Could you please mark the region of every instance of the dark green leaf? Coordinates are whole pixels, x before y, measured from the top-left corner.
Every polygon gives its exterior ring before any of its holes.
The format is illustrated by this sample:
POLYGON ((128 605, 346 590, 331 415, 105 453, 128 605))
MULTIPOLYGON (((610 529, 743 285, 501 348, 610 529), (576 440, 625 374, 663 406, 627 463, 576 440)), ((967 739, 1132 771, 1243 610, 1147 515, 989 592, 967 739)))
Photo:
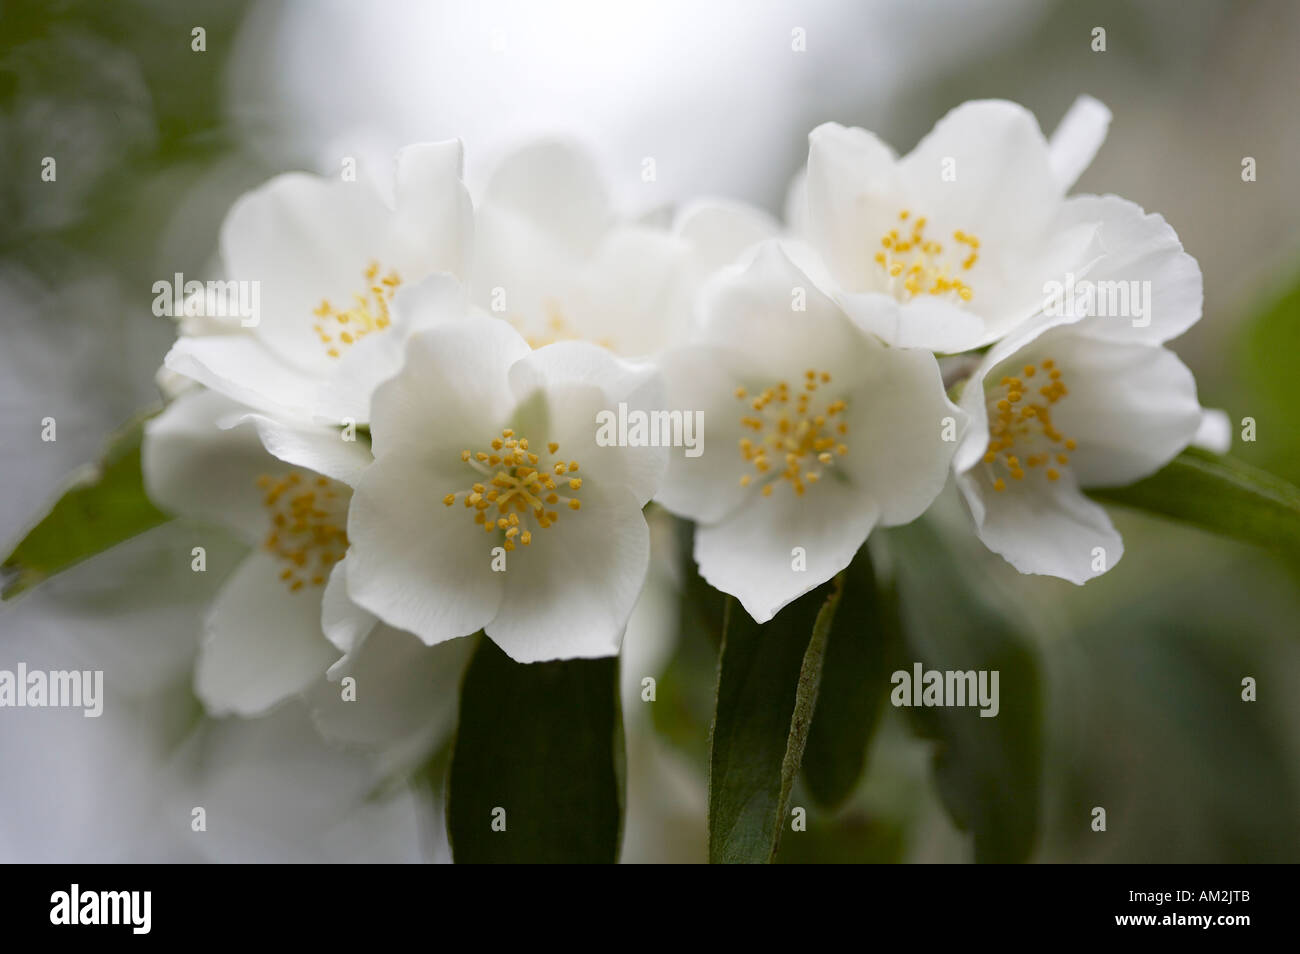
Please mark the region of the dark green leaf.
POLYGON ((101 463, 78 479, 56 502, 48 514, 26 535, 0 567, 4 580, 2 597, 7 600, 48 577, 170 519, 149 500, 143 486, 140 452, 144 422, 150 415, 142 415, 130 423, 112 439, 101 463))
POLYGON ((896 638, 897 622, 896 597, 891 587, 882 590, 878 585, 867 548, 862 548, 845 574, 844 590, 830 630, 821 685, 803 760, 803 776, 810 795, 822 807, 836 809, 852 793, 865 769, 868 749, 890 687, 886 648, 896 638))
POLYGON ((769 863, 774 859, 784 825, 790 791, 799 768, 821 678, 826 639, 840 596, 842 580, 838 578, 791 603, 766 625, 756 624, 736 601, 728 599, 719 664, 716 711, 711 736, 709 791, 709 854, 713 863, 769 863))
POLYGON ((448 828, 455 860, 462 863, 612 863, 617 861, 621 833, 623 737, 618 698, 617 658, 520 664, 512 660, 485 636, 481 639, 462 684, 459 723, 448 783, 448 828), (495 809, 504 809, 505 831, 492 830, 495 809))
POLYGON ((1101 501, 1136 508, 1195 525, 1208 531, 1300 556, 1300 489, 1275 475, 1235 459, 1189 448, 1155 475, 1126 487, 1093 491, 1091 495, 1101 501))
POLYGON ((702 773, 706 773, 709 757, 707 730, 715 710, 716 672, 727 597, 707 584, 699 575, 691 550, 695 528, 692 522, 676 519, 680 564, 683 573, 677 619, 679 636, 672 656, 658 681, 656 702, 650 709, 656 733, 690 758, 702 773))
POLYGON ((915 662, 926 670, 999 672, 998 716, 982 718, 979 706, 905 708, 920 733, 936 742, 934 769, 940 796, 956 825, 974 834, 976 861, 998 862, 1024 861, 1031 853, 1037 838, 1042 762, 1042 705, 1038 654, 1018 625, 986 590, 972 584, 971 575, 924 519, 889 532, 890 550, 896 557, 904 636, 896 666, 911 673, 915 662))

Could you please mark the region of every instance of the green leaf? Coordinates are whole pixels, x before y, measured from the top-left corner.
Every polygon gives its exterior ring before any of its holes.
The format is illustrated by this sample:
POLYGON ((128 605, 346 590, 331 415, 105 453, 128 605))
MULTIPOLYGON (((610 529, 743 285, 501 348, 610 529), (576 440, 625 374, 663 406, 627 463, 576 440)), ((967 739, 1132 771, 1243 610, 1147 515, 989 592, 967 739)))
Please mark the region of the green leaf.
POLYGON ((892 587, 879 587, 868 550, 864 545, 846 572, 843 594, 828 635, 824 672, 803 760, 803 776, 810 795, 821 806, 832 810, 843 803, 855 788, 866 767, 868 749, 890 687, 887 648, 897 637, 897 597, 892 587))
POLYGON ((1197 526, 1209 531, 1290 554, 1300 556, 1300 489, 1275 475, 1235 459, 1190 447, 1155 475, 1126 487, 1092 491, 1091 495, 1100 501, 1140 509, 1197 526))
POLYGON ((1300 429, 1293 425, 1295 383, 1290 357, 1300 352, 1300 272, 1287 276, 1246 324, 1238 338, 1243 367, 1237 372, 1244 392, 1230 399, 1243 413, 1233 417, 1249 416, 1255 421, 1258 440, 1239 443, 1235 452, 1246 457, 1248 462, 1269 468, 1291 481, 1300 481, 1300 429))
POLYGON ((79 476, 53 506, 49 513, 26 535, 0 567, 4 582, 0 597, 6 600, 71 566, 169 520, 170 516, 156 508, 146 495, 143 484, 140 453, 144 424, 152 412, 138 416, 113 437, 100 464, 79 476))
POLYGON ((790 792, 799 769, 820 683, 827 635, 840 598, 843 580, 838 578, 791 603, 767 624, 757 625, 734 599, 728 599, 719 664, 716 710, 711 735, 709 790, 709 854, 712 863, 769 863, 774 859, 784 825, 790 792))
POLYGON ((459 863, 612 863, 618 860, 623 804, 623 734, 619 707, 617 657, 522 664, 512 660, 487 637, 478 637, 480 642, 463 680, 459 724, 448 781, 448 827, 454 858, 459 863), (500 809, 504 809, 505 831, 493 830, 500 809))
POLYGON ((971 572, 924 519, 889 532, 888 543, 896 560, 904 633, 894 665, 910 673, 919 661, 925 670, 999 672, 998 716, 982 717, 980 707, 904 707, 914 726, 922 735, 935 741, 934 766, 936 782, 942 801, 957 826, 974 834, 976 862, 1021 862, 1031 854, 1037 837, 1042 766, 1043 727, 1041 679, 1038 652, 990 589, 973 583, 971 572))

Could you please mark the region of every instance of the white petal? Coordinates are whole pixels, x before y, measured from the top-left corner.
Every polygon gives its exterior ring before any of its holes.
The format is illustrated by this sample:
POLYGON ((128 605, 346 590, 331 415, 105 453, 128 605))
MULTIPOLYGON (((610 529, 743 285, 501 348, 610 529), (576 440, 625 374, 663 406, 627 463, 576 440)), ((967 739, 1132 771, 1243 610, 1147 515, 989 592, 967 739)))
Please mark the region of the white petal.
POLYGON ((332 362, 314 330, 313 310, 324 298, 338 305, 350 304, 354 294, 365 290, 364 272, 372 260, 380 261, 383 268, 405 268, 413 264, 409 256, 395 254, 391 212, 367 180, 348 182, 294 173, 279 176, 236 201, 223 224, 221 236, 222 257, 230 279, 259 283, 260 320, 252 333, 286 364, 308 373, 322 373, 332 362))
POLYGON ((653 355, 684 336, 689 323, 694 274, 690 247, 685 241, 666 232, 639 226, 630 226, 612 229, 598 246, 591 261, 582 268, 578 286, 568 303, 576 337, 605 346, 617 353, 631 357, 653 355))
MULTIPOLYGON (((667 451, 665 447, 601 445, 598 441, 601 414, 618 415, 621 403, 630 411, 664 409, 663 381, 652 364, 619 359, 606 350, 586 342, 568 341, 545 346, 523 357, 509 371, 510 386, 522 406, 541 398, 541 405, 521 413, 545 416, 545 434, 529 438, 540 445, 542 441, 559 443, 559 456, 580 462, 581 474, 589 474, 607 487, 621 487, 630 490, 642 505, 658 490, 666 464, 667 451)), ((517 420, 520 436, 528 436, 528 424, 517 420)))
POLYGON ((1203 408, 1201 421, 1192 442, 1193 446, 1219 454, 1227 454, 1231 448, 1232 438, 1232 424, 1226 410, 1203 408))
POLYGON ((610 656, 618 653, 623 633, 646 576, 649 560, 649 531, 638 502, 626 489, 590 484, 581 489, 582 509, 576 512, 564 510, 553 525, 533 532, 532 544, 509 553, 505 577, 506 595, 496 616, 486 627, 486 632, 510 657, 520 662, 610 656))
POLYGON ((365 747, 408 748, 418 751, 445 738, 455 726, 459 697, 459 683, 476 641, 464 638, 430 647, 408 633, 381 625, 367 638, 354 657, 346 673, 354 679, 355 698, 344 700, 338 681, 322 681, 309 694, 314 723, 326 738, 339 743, 365 747))
POLYGON ((805 165, 791 177, 783 207, 786 227, 790 234, 801 239, 806 239, 809 234, 809 219, 807 189, 807 166, 805 165))
POLYGON ((1110 110, 1098 100, 1090 96, 1084 95, 1077 98, 1056 128, 1049 141, 1050 160, 1053 173, 1064 191, 1068 191, 1092 161, 1105 139, 1112 117, 1110 110))
POLYGON ((1031 347, 1036 340, 1054 328, 1064 327, 1079 321, 1077 317, 1039 315, 1028 320, 1008 334, 989 349, 963 386, 959 404, 968 417, 965 435, 954 458, 954 470, 960 474, 970 470, 984 454, 989 442, 989 426, 987 410, 987 399, 984 382, 988 379, 1000 380, 1002 375, 994 371, 1005 364, 1007 368, 1021 368, 1025 362, 1020 353, 1031 347))
POLYGON ((760 242, 780 235, 780 225, 763 210, 738 201, 719 199, 699 199, 687 204, 679 211, 674 226, 674 233, 690 244, 698 266, 703 272, 709 272, 737 262, 745 252, 760 242))
POLYGON ((477 447, 490 439, 515 404, 507 377, 510 366, 530 352, 528 344, 506 322, 482 318, 453 321, 413 334, 407 343, 403 371, 379 387, 372 400, 372 449, 377 457, 401 449, 426 457, 448 446, 477 447))
POLYGON ((243 409, 218 393, 196 389, 180 396, 155 418, 146 423, 142 452, 142 469, 146 492, 159 507, 175 514, 231 528, 250 543, 259 542, 269 527, 268 515, 262 504, 263 492, 257 487, 257 477, 282 466, 265 450, 252 426, 223 431, 218 422, 243 409))
POLYGON ((1023 573, 1055 576, 1079 585, 1113 567, 1123 555, 1123 542, 1103 508, 1083 496, 1068 473, 1055 483, 1043 480, 1012 482, 1004 492, 996 492, 982 470, 958 477, 958 484, 968 504, 981 541, 1023 573))
MULTIPOLYGON (((879 521, 886 527, 910 522, 921 515, 945 486, 952 457, 964 432, 967 416, 947 399, 937 361, 929 352, 890 349, 879 347, 866 381, 850 396, 847 420, 850 429, 845 441, 850 451, 842 461, 847 478, 879 507, 879 521)), ((809 489, 816 493, 820 486, 809 489)))
POLYGON ((860 292, 873 287, 872 256, 878 251, 880 239, 894 225, 899 211, 900 195, 893 151, 873 134, 861 129, 844 127, 835 123, 825 123, 812 131, 806 177, 807 235, 811 244, 818 249, 836 280, 849 292, 860 292))
POLYGON ((856 326, 897 348, 919 348, 939 353, 957 353, 974 347, 987 336, 985 323, 977 313, 935 296, 921 295, 904 304, 885 294, 868 292, 860 294, 841 293, 837 299, 856 326))
POLYGON ((469 195, 462 181, 463 146, 459 140, 415 144, 400 150, 396 157, 395 187, 397 216, 394 227, 405 233, 401 238, 411 246, 420 249, 425 261, 424 275, 430 272, 445 272, 461 277, 466 277, 473 235, 473 211, 469 195))
POLYGON ((326 637, 345 655, 331 667, 331 674, 342 668, 346 668, 351 654, 358 650, 377 623, 377 617, 352 601, 347 592, 347 557, 336 563, 332 569, 322 597, 321 614, 322 629, 326 637))
POLYGON ((410 631, 430 645, 476 632, 495 615, 503 594, 503 574, 491 571, 492 548, 499 545, 499 534, 489 534, 472 520, 473 513, 459 502, 450 507, 443 505, 444 495, 469 489, 477 478, 453 446, 441 446, 442 454, 391 452, 380 457, 368 468, 353 496, 348 522, 347 591, 351 599, 389 624, 410 631))
POLYGON ((371 416, 371 399, 377 387, 401 370, 407 340, 415 332, 471 316, 463 286, 449 274, 438 273, 411 285, 405 285, 396 294, 392 308, 392 325, 384 334, 370 334, 347 349, 326 376, 319 390, 318 415, 333 422, 369 423, 371 416))
POLYGON ((1091 317, 1080 323, 1081 331, 1110 340, 1160 344, 1183 333, 1202 316, 1203 278, 1197 261, 1185 252, 1175 232, 1159 214, 1146 214, 1140 206, 1116 196, 1076 196, 1062 205, 1059 221, 1062 225, 1100 223, 1098 236, 1105 253, 1087 275, 1087 281, 1113 283, 1098 288, 1099 295, 1104 292, 1108 314, 1091 317), (1134 301, 1142 301, 1144 314, 1137 315, 1134 301), (1118 314, 1127 298, 1129 314, 1118 314), (1112 293, 1119 308, 1111 305, 1112 293))
MULTIPOLYGON (((1033 115, 1019 105, 1005 101, 988 100, 967 102, 951 110, 898 166, 913 211, 976 234, 986 246, 1031 247, 1055 213, 1064 190, 1052 172, 1047 144, 1033 115), (950 169, 956 175, 944 176, 950 169)), ((871 237, 878 243, 881 231, 871 237)))
POLYGON ((180 337, 165 356, 164 363, 166 368, 206 386, 250 407, 307 421, 317 416, 317 393, 321 379, 320 374, 307 372, 286 364, 251 334, 180 337))
POLYGON ((745 355, 752 380, 746 383, 760 388, 801 377, 806 370, 827 371, 840 389, 861 377, 860 367, 869 345, 837 305, 817 289, 812 280, 794 265, 779 242, 773 241, 761 245, 748 267, 725 270, 702 292, 700 338, 706 344, 745 355))
POLYGON ((769 498, 753 493, 749 501, 719 523, 697 526, 694 553, 702 577, 715 587, 736 597, 757 622, 767 622, 785 605, 834 576, 849 564, 877 521, 880 510, 862 491, 828 475, 798 498, 787 484, 779 481, 769 498), (795 570, 795 548, 803 548, 807 570, 795 570))
POLYGON ((323 636, 321 628, 321 588, 308 586, 293 593, 279 577, 283 565, 271 555, 256 551, 241 563, 215 599, 205 623, 205 635, 195 672, 195 691, 212 714, 233 713, 244 716, 257 715, 310 686, 339 654, 323 636))
POLYGON ((575 144, 559 140, 543 140, 516 151, 505 159, 494 172, 483 195, 481 205, 494 211, 507 211, 525 224, 540 230, 575 253, 589 253, 613 219, 609 200, 598 165, 587 152, 575 144))
POLYGON ((345 440, 346 431, 329 427, 292 424, 260 414, 235 414, 221 420, 220 425, 224 430, 251 423, 266 450, 277 459, 314 471, 355 488, 362 472, 372 459, 368 446, 361 440, 345 440))
POLYGON ((1120 486, 1154 473, 1190 443, 1200 425, 1201 413, 1193 375, 1172 352, 1162 348, 1104 342, 1082 336, 1070 328, 1048 332, 1022 353, 1028 363, 1054 356, 1069 393, 1052 408, 1053 423, 1062 434, 1077 441, 1078 448, 1070 453, 1070 466, 1081 487, 1120 486))
POLYGON ((715 348, 697 346, 672 350, 660 359, 668 405, 696 417, 705 427, 696 435, 698 455, 690 456, 682 449, 674 449, 669 455, 663 482, 655 499, 673 513, 703 522, 715 522, 739 505, 747 495, 740 483, 741 476, 752 471, 752 465, 745 461, 738 449, 739 440, 744 434, 740 422, 747 408, 735 396, 736 389, 744 379, 743 360, 733 352, 715 348))

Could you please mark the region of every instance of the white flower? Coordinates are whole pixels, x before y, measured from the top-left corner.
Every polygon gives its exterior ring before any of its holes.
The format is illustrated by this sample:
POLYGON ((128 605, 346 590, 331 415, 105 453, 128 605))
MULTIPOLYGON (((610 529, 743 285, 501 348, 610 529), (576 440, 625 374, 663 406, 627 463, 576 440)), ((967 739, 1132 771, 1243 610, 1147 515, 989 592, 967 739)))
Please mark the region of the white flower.
POLYGON ((1164 330, 1152 331, 1145 342, 1137 339, 1114 318, 1092 318, 1066 323, 1049 319, 1037 319, 990 350, 965 386, 960 402, 972 422, 953 464, 981 540, 1023 573, 1048 574, 1081 584, 1114 566, 1123 554, 1123 544, 1104 509, 1084 496, 1081 488, 1125 485, 1155 472, 1191 442, 1203 419, 1192 374, 1173 353, 1158 344, 1164 330))
POLYGON ((757 622, 767 621, 783 606, 845 568, 874 526, 903 524, 918 517, 941 490, 965 417, 945 396, 936 360, 928 353, 887 348, 861 331, 792 264, 777 242, 762 245, 750 265, 723 273, 707 289, 700 307, 699 340, 664 357, 663 367, 670 405, 703 411, 708 437, 704 454, 692 459, 674 452, 658 501, 670 510, 698 521, 694 552, 704 579, 738 598, 757 622))
POLYGON ((812 131, 805 189, 808 238, 823 259, 824 271, 816 276, 859 324, 892 344, 952 353, 988 345, 1036 314, 1043 305, 1046 283, 1086 276, 1103 252, 1116 252, 1112 237, 1144 228, 1140 209, 1119 199, 1064 198, 1103 141, 1111 114, 1097 101, 1083 96, 1069 113, 1049 144, 1029 111, 1005 101, 973 101, 953 109, 909 154, 901 158, 870 132, 827 123, 812 131))
POLYGON ((731 263, 746 247, 777 232, 777 224, 759 210, 733 201, 701 200, 683 209, 670 230, 619 216, 611 203, 597 165, 583 150, 562 141, 542 140, 511 154, 496 168, 476 206, 476 247, 471 300, 483 310, 511 323, 534 348, 562 340, 586 340, 628 357, 652 356, 681 338, 689 325, 691 298, 700 281, 716 267, 731 263))
POLYGON ((535 350, 505 322, 470 319, 423 332, 410 339, 402 372, 376 390, 371 434, 375 460, 359 482, 347 524, 351 548, 345 563, 348 596, 380 618, 433 644, 483 630, 514 659, 521 661, 614 655, 647 572, 649 539, 642 508, 657 488, 664 465, 663 448, 599 446, 595 416, 624 402, 634 408, 658 404, 658 375, 647 366, 624 363, 604 349, 585 342, 563 342, 535 350))
POLYGON ((281 175, 235 202, 222 227, 221 252, 226 281, 257 284, 257 324, 232 328, 228 334, 182 335, 166 357, 166 366, 254 408, 289 418, 368 421, 370 391, 399 367, 402 341, 414 329, 405 317, 393 315, 392 300, 398 289, 438 272, 463 278, 468 266, 473 211, 461 180, 461 145, 456 141, 409 146, 397 155, 392 205, 385 201, 376 182, 332 180, 296 173, 281 175))
POLYGON ((258 714, 311 686, 341 654, 322 633, 322 608, 360 637, 373 628, 374 618, 348 603, 337 568, 347 550, 346 521, 352 486, 370 458, 364 443, 344 441, 339 430, 323 427, 287 427, 245 409, 214 391, 194 390, 184 393, 147 426, 141 459, 147 491, 158 505, 179 515, 228 528, 253 548, 222 586, 207 614, 195 677, 195 690, 212 713, 258 714), (266 451, 264 442, 285 460, 266 451), (310 460, 311 466, 286 462, 310 460))

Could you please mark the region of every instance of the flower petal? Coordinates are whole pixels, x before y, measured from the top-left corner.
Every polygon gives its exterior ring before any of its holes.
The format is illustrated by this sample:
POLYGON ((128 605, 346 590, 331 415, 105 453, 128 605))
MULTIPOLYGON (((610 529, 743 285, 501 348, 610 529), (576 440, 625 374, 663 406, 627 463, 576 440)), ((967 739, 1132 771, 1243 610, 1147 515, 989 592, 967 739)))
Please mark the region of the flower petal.
POLYGON ((885 527, 907 523, 919 517, 943 490, 953 455, 964 432, 967 415, 947 399, 937 361, 929 352, 892 349, 878 346, 866 380, 849 399, 846 474, 851 483, 871 498, 879 510, 879 520, 885 527))
MULTIPOLYGON (((651 363, 622 360, 601 347, 581 341, 564 341, 543 347, 525 356, 510 368, 509 382, 519 404, 527 404, 537 396, 544 398, 544 407, 535 410, 546 415, 546 440, 558 443, 561 455, 579 462, 582 469, 608 487, 625 487, 644 505, 658 489, 666 466, 666 447, 601 445, 600 440, 602 414, 618 415, 620 404, 626 404, 628 411, 663 409, 664 401, 662 378, 651 363)), ((527 427, 520 421, 520 434, 527 436, 527 427)))
POLYGON ((697 268, 705 274, 737 262, 745 252, 766 239, 778 237, 781 231, 779 223, 762 210, 739 201, 720 199, 699 199, 687 204, 678 212, 673 229, 674 233, 689 244, 695 257, 697 268))
POLYGON ((612 221, 612 210, 599 167, 591 155, 575 143, 549 138, 531 144, 507 156, 495 170, 482 196, 481 208, 508 213, 521 225, 542 232, 574 254, 589 254, 612 221))
POLYGON ((1124 554, 1123 542, 1104 509, 1084 496, 1068 473, 1057 482, 1037 481, 1013 484, 1005 492, 996 492, 982 470, 958 477, 958 484, 974 519, 978 536, 991 551, 998 553, 1022 573, 1055 576, 1080 585, 1114 566, 1124 554))
POLYGON ((364 473, 352 499, 348 520, 347 593, 351 600, 393 626, 410 631, 430 645, 473 633, 494 617, 503 595, 502 574, 491 572, 491 549, 499 544, 498 535, 488 535, 462 504, 444 506, 443 495, 469 489, 474 472, 462 462, 454 446, 442 445, 443 455, 397 451, 382 454, 364 473))
POLYGON ((332 569, 322 597, 321 614, 322 629, 326 637, 344 654, 330 669, 331 676, 348 666, 351 654, 358 650, 377 623, 377 617, 352 601, 347 592, 347 557, 336 563, 332 569))
POLYGON ((345 700, 338 681, 321 681, 309 694, 313 721, 325 737, 337 743, 366 747, 382 747, 390 757, 417 756, 449 735, 455 724, 459 698, 459 684, 476 640, 459 638, 430 648, 412 635, 380 624, 358 649, 345 673, 354 679, 355 697, 345 700))
POLYGON ((866 130, 826 122, 809 134, 809 155, 806 175, 807 235, 812 245, 818 249, 835 279, 847 292, 860 292, 873 288, 872 257, 879 248, 880 239, 895 222, 900 198, 895 155, 890 147, 866 130))
POLYGON ((1163 348, 1096 341, 1069 328, 1047 333, 1022 353, 1027 362, 1041 361, 1042 357, 1054 356, 1069 392, 1053 409, 1053 422, 1059 431, 1077 442, 1077 448, 1069 454, 1070 466, 1082 488, 1124 485, 1156 472, 1190 443, 1200 426, 1201 414, 1193 375, 1173 353, 1163 348))
POLYGON ((486 633, 512 658, 520 662, 617 655, 628 620, 646 577, 649 561, 649 531, 638 500, 625 488, 583 485, 581 511, 561 513, 555 524, 533 533, 532 544, 509 553, 505 581, 506 595, 496 616, 486 625, 486 633))
POLYGON ((1192 442, 1193 446, 1219 454, 1227 454, 1231 448, 1232 438, 1232 424, 1226 410, 1207 408, 1202 410, 1202 419, 1192 442))
POLYGON ((655 499, 673 513, 701 522, 715 522, 738 506, 747 495, 740 483, 741 476, 753 469, 737 450, 739 440, 744 434, 741 420, 747 407, 736 399, 736 389, 744 379, 743 362, 735 353, 712 347, 675 348, 658 361, 663 374, 668 405, 687 414, 697 415, 706 427, 697 436, 699 453, 693 456, 675 448, 669 455, 663 481, 655 499))
POLYGON ((582 269, 580 283, 570 303, 577 336, 627 356, 653 355, 683 337, 689 323, 693 272, 690 246, 683 240, 664 231, 638 226, 626 226, 612 229, 598 245, 591 260, 582 269))
POLYGON ((259 715, 283 700, 303 690, 322 675, 339 653, 325 638, 321 629, 321 589, 309 586, 293 593, 279 578, 281 564, 269 554, 255 551, 240 564, 214 600, 205 623, 205 635, 195 672, 195 691, 212 714, 259 715))
POLYGON ((163 359, 166 368, 217 391, 242 404, 282 416, 290 416, 309 422, 317 416, 316 394, 321 379, 319 374, 305 371, 286 364, 251 334, 181 336, 163 359))
POLYGON ((1091 162, 1105 140, 1112 116, 1110 110, 1094 97, 1083 95, 1076 99, 1051 136, 1049 143, 1051 169, 1063 191, 1068 191, 1091 162))
POLYGON ((422 457, 443 452, 448 446, 475 447, 491 437, 513 408, 514 400, 507 377, 510 366, 530 352, 528 344, 506 322, 482 318, 454 320, 413 334, 407 343, 403 370, 377 389, 372 400, 372 451, 379 457, 399 449, 422 457))
POLYGON ((973 347, 987 336, 985 323, 978 314, 935 296, 922 295, 904 304, 895 300, 892 296, 880 293, 846 294, 838 295, 838 301, 857 327, 877 337, 896 348, 919 348, 939 353, 958 353, 973 347))
POLYGON ((788 603, 826 581, 848 565, 879 518, 879 507, 857 487, 829 476, 797 498, 789 486, 779 483, 769 498, 753 492, 747 503, 716 524, 697 526, 694 551, 701 575, 713 586, 736 597, 758 623, 766 622, 788 603), (806 570, 795 570, 796 548, 802 548, 806 570))
POLYGON ((902 158, 897 166, 905 186, 905 198, 922 213, 978 235, 987 246, 1032 247, 1054 214, 1065 191, 1053 173, 1047 143, 1033 114, 1018 104, 1000 100, 967 101, 944 116, 910 154, 902 158))
POLYGON ((1087 275, 1087 280, 1097 284, 1098 298, 1105 297, 1108 315, 1095 315, 1080 322, 1080 331, 1109 340, 1161 344, 1183 333, 1202 316, 1203 278, 1197 261, 1185 252, 1176 232, 1159 214, 1146 214, 1141 207, 1118 196, 1075 196, 1062 205, 1059 221, 1064 226, 1080 223, 1100 223, 1099 239, 1105 253, 1087 275), (1137 315, 1134 300, 1141 301, 1146 314, 1137 315), (1125 301, 1129 302, 1128 314, 1119 314, 1125 301), (1112 291, 1120 307, 1112 306, 1112 291))
POLYGON ((754 379, 746 384, 766 386, 801 375, 808 369, 827 372, 844 387, 861 377, 860 369, 868 344, 844 313, 793 263, 779 241, 771 241, 761 245, 747 267, 726 269, 702 292, 700 333, 701 343, 745 355, 747 371, 754 379))
POLYGON ((365 288, 364 271, 372 260, 380 261, 385 269, 412 265, 410 255, 397 263, 390 251, 392 214, 367 180, 348 182, 298 173, 278 176, 234 202, 221 231, 222 257, 229 277, 238 281, 258 283, 261 318, 252 333, 283 362, 306 373, 323 373, 332 362, 316 335, 312 311, 323 300, 346 304, 365 288))
POLYGON ((146 423, 142 454, 142 470, 146 492, 157 505, 179 515, 233 529, 249 543, 259 542, 268 528, 268 517, 262 503, 263 492, 257 487, 257 478, 279 464, 264 448, 252 426, 223 430, 218 422, 245 409, 213 391, 195 390, 182 394, 159 415, 146 423))
POLYGON ((306 468, 352 487, 356 486, 362 472, 372 459, 368 446, 356 440, 354 431, 352 440, 344 439, 348 431, 320 426, 295 425, 260 414, 241 414, 237 412, 222 419, 219 426, 226 430, 248 424, 253 427, 267 452, 282 461, 306 468))
POLYGON ((451 321, 471 317, 463 286, 451 275, 439 273, 399 289, 393 303, 393 323, 386 333, 367 335, 345 351, 320 385, 317 415, 332 422, 369 423, 371 416, 371 399, 379 385, 395 375, 401 369, 407 341, 413 333, 451 321))
POLYGON ((395 161, 396 230, 400 232, 403 244, 419 250, 424 262, 421 278, 431 272, 444 272, 460 277, 467 277, 473 234, 473 210, 469 194, 462 181, 463 144, 458 140, 414 144, 398 151, 395 161))

